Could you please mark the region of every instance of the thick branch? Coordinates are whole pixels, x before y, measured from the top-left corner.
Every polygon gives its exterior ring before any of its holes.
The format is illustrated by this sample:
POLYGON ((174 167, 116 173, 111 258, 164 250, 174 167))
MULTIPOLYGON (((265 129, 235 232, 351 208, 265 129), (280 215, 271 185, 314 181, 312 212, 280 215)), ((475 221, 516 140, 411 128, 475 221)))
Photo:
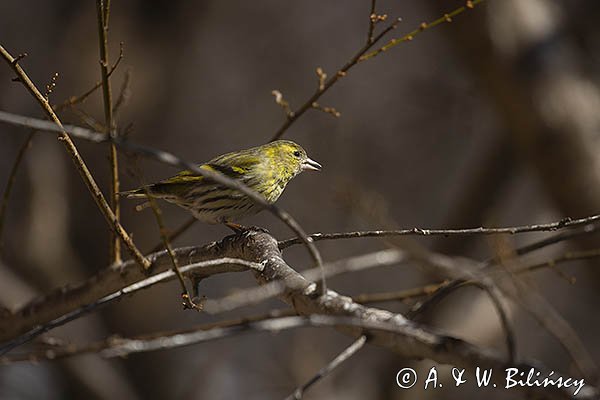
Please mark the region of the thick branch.
MULTIPOLYGON (((76 285, 60 288, 49 294, 34 300, 18 311, 11 315, 5 316, 0 320, 0 342, 8 341, 41 325, 45 325, 56 319, 141 281, 149 277, 137 268, 132 260, 118 265, 114 265, 98 273, 87 280, 76 285)), ((239 252, 231 246, 231 237, 227 237, 220 242, 210 244, 200 247, 188 247, 175 250, 177 257, 189 264, 227 257, 231 258, 239 252)), ((199 272, 193 273, 196 277, 201 278, 220 273, 244 271, 249 267, 237 264, 220 264, 204 268, 199 272)), ((154 275, 170 270, 172 266, 171 261, 167 253, 163 251, 147 257, 152 261, 152 266, 147 272, 154 275)))
MULTIPOLYGON (((206 246, 202 251, 202 258, 210 255, 217 257, 227 255, 263 265, 262 272, 255 271, 256 278, 262 284, 282 279, 288 288, 279 298, 292 306, 298 314, 310 316, 317 314, 348 319, 331 321, 342 333, 357 338, 367 333, 371 343, 393 351, 404 357, 419 359, 427 358, 440 363, 466 367, 492 368, 498 370, 503 370, 512 365, 507 359, 488 349, 483 349, 462 340, 441 334, 421 325, 408 320, 404 316, 384 310, 366 307, 356 303, 350 298, 330 290, 320 296, 315 284, 305 279, 284 261, 276 240, 267 233, 254 231, 239 235, 227 237, 219 243, 206 246)), ((527 388, 528 391, 536 392, 544 397, 569 398, 571 392, 541 388, 527 388)), ((191 333, 189 342, 181 333, 176 336, 179 345, 188 345, 202 340, 193 341, 196 336, 204 341, 206 335, 191 333)), ((595 398, 597 394, 596 389, 586 385, 577 398, 595 398)), ((145 342, 139 340, 129 341, 125 338, 120 344, 115 342, 117 351, 130 343, 138 347, 145 342)), ((521 362, 517 367, 527 372, 532 366, 521 362)), ((189 256, 196 257, 198 249, 187 249, 189 256)), ((166 343, 164 337, 160 340, 151 340, 149 344, 166 343)), ((131 268, 126 268, 124 273, 140 273, 131 268)), ((108 351, 101 353, 106 356, 120 355, 108 351)), ((149 346, 147 350, 155 350, 163 347, 149 346)), ((537 365, 537 369, 545 373, 545 368, 537 365)), ((168 267, 167 261, 163 255, 164 268, 168 267)), ((217 332, 206 334, 214 338, 217 332)), ((240 332, 238 328, 230 333, 240 332)), ((115 347, 108 343, 108 348, 115 347)))

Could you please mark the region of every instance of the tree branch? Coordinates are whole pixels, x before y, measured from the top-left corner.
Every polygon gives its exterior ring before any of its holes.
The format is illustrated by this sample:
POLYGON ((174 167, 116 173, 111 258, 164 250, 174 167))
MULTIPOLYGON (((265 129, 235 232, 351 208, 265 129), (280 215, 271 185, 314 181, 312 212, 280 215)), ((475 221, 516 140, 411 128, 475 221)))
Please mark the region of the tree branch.
MULTIPOLYGON (((314 241, 347 239, 373 237, 405 236, 410 235, 429 236, 440 235, 444 236, 465 235, 484 235, 507 234, 515 234, 533 232, 546 232, 555 231, 566 228, 571 228, 589 224, 600 220, 600 214, 577 219, 565 218, 559 221, 549 223, 492 228, 480 227, 473 228, 443 229, 415 228, 395 230, 380 230, 358 231, 335 233, 315 233, 308 235, 314 241)), ((300 243, 299 238, 291 238, 279 242, 280 249, 284 249, 293 245, 300 243)))
MULTIPOLYGON (((102 82, 104 111, 105 117, 105 134, 112 136, 116 136, 116 132, 113 117, 112 92, 109 77, 108 29, 108 21, 110 2, 102 0, 96 0, 98 31, 100 58, 100 67, 102 82)), ((119 173, 117 149, 115 145, 111 142, 109 152, 109 158, 111 175, 110 196, 111 204, 116 220, 119 221, 120 217, 119 190, 119 173)), ((121 258, 120 243, 118 235, 113 231, 111 235, 110 246, 110 260, 114 263, 121 263, 121 258)))
POLYGON ((50 123, 58 133, 59 139, 65 146, 96 203, 111 227, 120 236, 132 255, 141 266, 145 269, 149 267, 149 261, 142 255, 117 219, 98 186, 70 137, 67 133, 58 117, 48 102, 39 91, 19 64, 19 59, 13 58, 0 44, 0 54, 5 60, 17 75, 19 80, 39 103, 45 113, 55 124, 50 123))
MULTIPOLYGON (((275 239, 264 232, 250 231, 242 235, 231 236, 212 246, 212 251, 220 255, 224 252, 254 263, 264 265, 263 271, 254 271, 256 278, 261 284, 282 280, 286 283, 287 289, 279 298, 294 307, 295 311, 306 318, 291 317, 250 323, 208 330, 179 331, 130 339, 114 339, 96 343, 78 350, 85 352, 97 352, 106 357, 122 356, 140 351, 149 351, 182 346, 233 335, 241 332, 261 330, 274 331, 306 325, 323 326, 335 326, 340 332, 355 338, 368 334, 371 343, 395 352, 403 357, 419 359, 426 358, 440 363, 466 367, 490 368, 502 371, 511 365, 507 359, 488 349, 480 348, 462 340, 435 332, 428 328, 408 320, 402 315, 379 309, 366 307, 356 303, 351 299, 329 290, 323 295, 319 295, 315 284, 305 279, 284 261, 275 239)), ((570 398, 570 392, 546 388, 530 387, 524 390, 548 397, 570 398)), ((595 388, 586 385, 577 398, 593 398, 599 394, 595 388)), ((525 371, 534 368, 532 364, 520 363, 516 366, 525 371)), ((78 354, 65 348, 65 355, 78 354)), ((62 354, 55 350, 50 356, 57 357, 62 354)), ((537 370, 548 371, 537 363, 537 370)))

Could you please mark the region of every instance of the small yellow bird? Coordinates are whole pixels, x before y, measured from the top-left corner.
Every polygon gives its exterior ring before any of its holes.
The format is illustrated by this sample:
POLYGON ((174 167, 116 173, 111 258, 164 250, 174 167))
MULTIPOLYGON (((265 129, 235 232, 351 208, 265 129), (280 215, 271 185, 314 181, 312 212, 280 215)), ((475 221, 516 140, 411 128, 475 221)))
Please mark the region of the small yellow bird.
MULTIPOLYGON (((279 140, 264 145, 219 156, 198 167, 198 168, 222 173, 230 178, 238 180, 263 196, 271 205, 279 198, 289 181, 304 170, 321 170, 321 165, 308 157, 306 151, 293 141, 279 140)), ((244 194, 186 170, 172 177, 141 188, 122 193, 130 198, 144 198, 148 195, 168 201, 189 210, 199 220, 211 224, 224 223, 232 227, 240 227, 230 222, 261 212, 261 207, 244 194)))

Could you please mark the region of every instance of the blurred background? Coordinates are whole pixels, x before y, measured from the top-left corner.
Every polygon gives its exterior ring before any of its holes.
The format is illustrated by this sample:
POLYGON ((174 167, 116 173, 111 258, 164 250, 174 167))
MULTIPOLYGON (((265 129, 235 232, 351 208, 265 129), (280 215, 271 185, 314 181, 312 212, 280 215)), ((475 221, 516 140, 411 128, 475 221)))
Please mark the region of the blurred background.
MULTIPOLYGON (((600 77, 600 3, 594 0, 487 0, 480 6, 353 69, 318 102, 342 112, 340 119, 313 109, 293 124, 283 137, 300 143, 324 168, 320 174, 303 174, 290 184, 278 204, 293 215, 309 233, 399 227, 445 228, 539 223, 598 213, 600 201, 600 95, 597 87, 600 77)), ((225 152, 266 143, 286 118, 270 92, 277 88, 296 110, 317 87, 316 67, 332 75, 365 43, 370 1, 154 1, 112 2, 109 37, 111 61, 116 59, 123 41, 124 58, 111 79, 115 99, 129 74, 125 103, 117 117, 118 128, 135 141, 199 162, 225 152)), ((134 355, 126 359, 104 360, 92 355, 37 365, 22 364, 0 367, 0 399, 126 398, 131 399, 280 399, 310 377, 352 341, 332 330, 306 329, 275 334, 253 334, 170 351, 134 355)), ((82 280, 108 265, 108 228, 64 149, 53 134, 38 133, 24 157, 7 210, 0 267, 0 302, 12 310, 52 288, 82 280)), ((50 100, 57 104, 90 88, 100 77, 95 3, 67 0, 5 0, 0 3, 0 43, 13 54, 29 53, 21 64, 41 89, 59 72, 50 100)), ((407 365, 426 372, 434 363, 427 360, 415 363, 373 346, 369 346, 306 394, 307 399, 381 399, 446 398, 484 394, 493 398, 524 398, 518 391, 446 388, 435 391, 401 390, 395 385, 396 372, 407 365)), ((50 333, 72 343, 87 343, 116 333, 123 336, 189 327, 217 318, 182 310, 176 281, 142 292, 50 333)), ((551 268, 526 276, 528 286, 543 295, 573 328, 594 360, 600 356, 597 261, 572 263, 560 270, 577 280, 574 284, 551 268)), ((475 289, 466 289, 448 298, 419 321, 504 353, 504 336, 490 301, 475 289)), ((347 295, 406 289, 444 278, 413 263, 337 277, 328 282, 332 289, 347 295)), ((581 376, 560 344, 521 307, 510 306, 520 357, 542 359, 550 368, 581 376)), ((434 251, 482 259, 496 254, 499 241, 510 248, 548 235, 528 234, 499 239, 484 236, 410 239, 434 251)), ((396 37, 465 3, 461 0, 380 0, 377 11, 404 20, 389 38, 396 37)), ((0 110, 41 118, 41 110, 4 64, 0 69, 0 110)), ((135 202, 123 200, 123 223, 141 249, 148 252, 160 239, 151 211, 134 212, 135 202)), ((139 185, 134 172, 139 167, 147 181, 162 179, 177 172, 168 166, 120 155, 123 190, 139 185)), ((13 163, 28 131, 0 124, 0 186, 5 187, 13 163)), ((318 243, 326 262, 385 248, 388 243, 374 239, 318 243)), ((203 282, 200 291, 211 299, 256 284, 250 273, 217 276, 203 282)), ((78 141, 77 146, 106 194, 109 188, 108 148, 78 141)), ((82 116, 104 121, 101 91, 97 91, 85 103, 59 113, 62 121, 82 125, 82 116)), ((197 224, 175 242, 176 246, 205 244, 230 234, 226 227, 197 224)), ((547 260, 570 249, 596 248, 597 237, 587 237, 544 250, 532 259, 547 260)), ((267 212, 242 222, 266 227, 277 239, 289 238, 292 232, 267 212)), ((186 212, 168 204, 161 204, 168 227, 175 228, 189 218, 186 212)), ((286 249, 285 259, 300 271, 311 264, 304 248, 286 249)), ((250 315, 283 305, 276 300, 219 317, 250 315)), ((378 304, 393 311, 406 311, 411 303, 378 304)))

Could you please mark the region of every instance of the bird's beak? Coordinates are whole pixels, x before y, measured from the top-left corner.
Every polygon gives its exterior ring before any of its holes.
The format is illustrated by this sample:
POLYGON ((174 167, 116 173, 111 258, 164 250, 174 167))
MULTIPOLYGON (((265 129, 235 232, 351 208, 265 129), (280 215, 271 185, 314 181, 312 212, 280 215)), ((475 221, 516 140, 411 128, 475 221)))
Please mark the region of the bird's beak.
POLYGON ((301 166, 302 170, 310 170, 319 171, 323 168, 322 167, 319 163, 309 158, 307 158, 302 164, 301 166))

